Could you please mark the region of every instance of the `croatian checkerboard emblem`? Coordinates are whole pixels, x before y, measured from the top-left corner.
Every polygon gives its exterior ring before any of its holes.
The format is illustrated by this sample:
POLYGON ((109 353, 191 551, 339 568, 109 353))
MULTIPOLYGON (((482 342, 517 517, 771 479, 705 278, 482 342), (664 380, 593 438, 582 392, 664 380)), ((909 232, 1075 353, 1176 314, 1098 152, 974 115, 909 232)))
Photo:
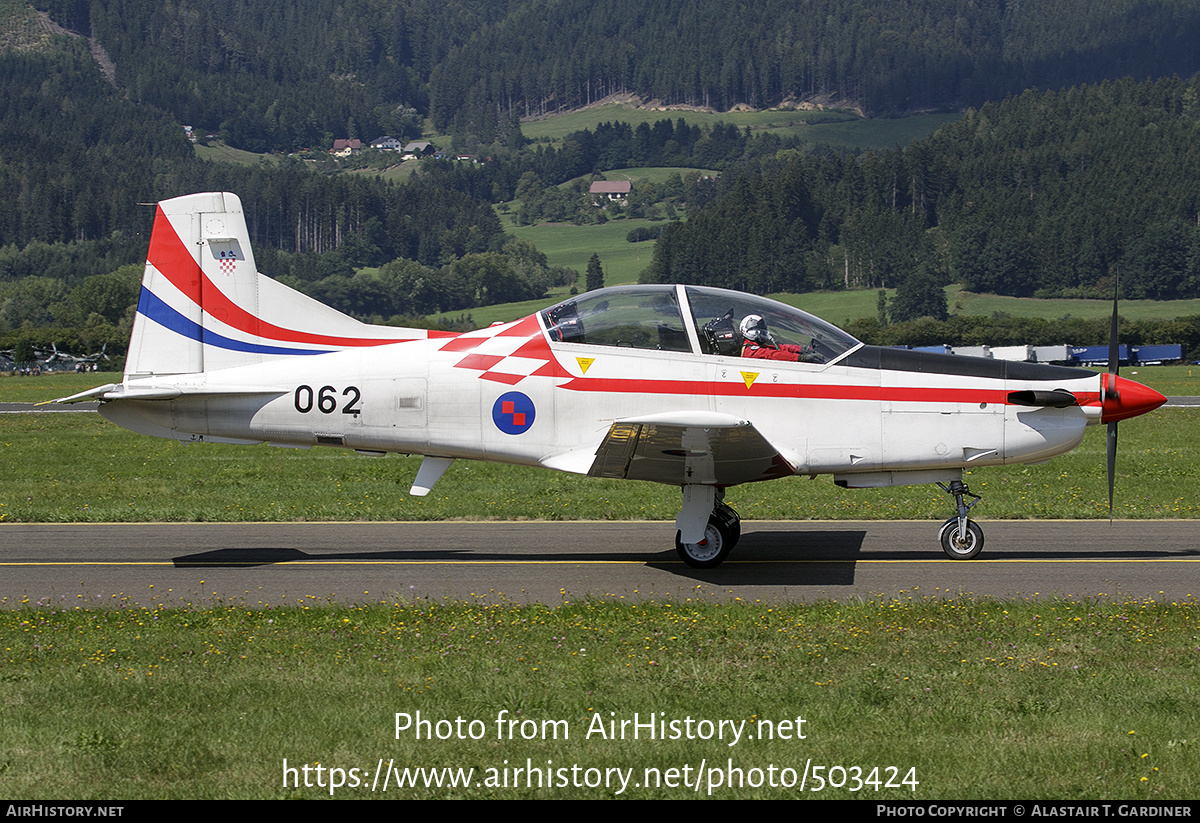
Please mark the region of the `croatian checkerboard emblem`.
POLYGON ((236 267, 239 261, 239 255, 237 250, 232 248, 228 248, 229 244, 219 243, 212 244, 214 256, 218 263, 220 271, 223 275, 230 276, 234 275, 236 271, 236 267))
POLYGON ((498 429, 504 433, 512 435, 517 435, 525 432, 532 426, 535 419, 535 407, 533 402, 526 394, 514 391, 503 394, 496 400, 492 410, 492 418, 498 429))

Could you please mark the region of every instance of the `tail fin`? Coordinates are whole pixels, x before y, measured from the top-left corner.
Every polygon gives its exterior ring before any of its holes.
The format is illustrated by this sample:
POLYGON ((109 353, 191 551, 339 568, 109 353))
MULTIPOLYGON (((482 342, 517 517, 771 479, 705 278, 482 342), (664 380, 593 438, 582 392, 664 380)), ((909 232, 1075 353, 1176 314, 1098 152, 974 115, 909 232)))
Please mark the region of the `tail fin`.
POLYGON ((199 193, 158 203, 124 377, 207 372, 261 362, 271 358, 320 354, 353 347, 378 345, 428 337, 426 331, 366 325, 257 272, 239 197, 229 193, 199 193))

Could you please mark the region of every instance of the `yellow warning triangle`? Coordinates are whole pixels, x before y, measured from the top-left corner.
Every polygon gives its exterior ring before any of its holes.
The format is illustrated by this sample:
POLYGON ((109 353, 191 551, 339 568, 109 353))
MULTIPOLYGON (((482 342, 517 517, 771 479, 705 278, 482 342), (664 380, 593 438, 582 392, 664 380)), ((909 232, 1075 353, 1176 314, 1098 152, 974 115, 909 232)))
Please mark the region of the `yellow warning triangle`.
POLYGON ((749 389, 755 381, 760 373, 740 372, 744 380, 747 389, 749 389))
POLYGON ((596 358, 592 358, 576 357, 577 361, 579 364, 583 374, 585 374, 596 358))

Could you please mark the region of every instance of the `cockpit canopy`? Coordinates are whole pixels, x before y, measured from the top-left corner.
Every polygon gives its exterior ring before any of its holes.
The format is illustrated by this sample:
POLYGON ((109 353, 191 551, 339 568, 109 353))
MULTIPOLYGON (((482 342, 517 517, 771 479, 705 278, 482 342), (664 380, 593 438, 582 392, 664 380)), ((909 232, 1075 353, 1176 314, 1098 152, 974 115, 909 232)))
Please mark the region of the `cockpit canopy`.
POLYGON ((821 362, 829 362, 861 344, 854 337, 808 313, 776 301, 739 292, 699 286, 634 285, 605 288, 574 297, 543 311, 540 315, 552 341, 692 353, 697 345, 701 354, 739 356, 743 342, 737 328, 745 316, 753 314, 763 317, 775 342, 811 347, 821 362))

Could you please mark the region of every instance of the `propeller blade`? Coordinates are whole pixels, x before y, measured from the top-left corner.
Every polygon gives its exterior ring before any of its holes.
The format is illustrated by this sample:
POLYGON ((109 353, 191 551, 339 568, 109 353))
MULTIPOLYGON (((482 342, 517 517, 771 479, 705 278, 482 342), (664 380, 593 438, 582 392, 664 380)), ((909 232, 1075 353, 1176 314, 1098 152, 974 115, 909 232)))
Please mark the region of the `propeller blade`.
POLYGON ((1117 277, 1114 281, 1114 292, 1113 307, 1111 319, 1109 348, 1107 389, 1109 394, 1117 396, 1117 384, 1115 378, 1119 373, 1119 350, 1118 327, 1118 294, 1117 277))
POLYGON ((1108 492, 1108 505, 1111 525, 1113 518, 1114 490, 1115 467, 1117 440, 1117 422, 1108 423, 1106 445, 1108 492))
MULTIPOLYGON (((1119 273, 1114 278, 1114 292, 1113 307, 1110 328, 1108 383, 1107 397, 1119 401, 1119 395, 1117 386, 1119 369, 1118 310, 1119 273)), ((1113 518, 1114 484, 1117 441, 1117 422, 1114 420, 1108 424, 1106 444, 1109 513, 1111 525, 1113 518)))

